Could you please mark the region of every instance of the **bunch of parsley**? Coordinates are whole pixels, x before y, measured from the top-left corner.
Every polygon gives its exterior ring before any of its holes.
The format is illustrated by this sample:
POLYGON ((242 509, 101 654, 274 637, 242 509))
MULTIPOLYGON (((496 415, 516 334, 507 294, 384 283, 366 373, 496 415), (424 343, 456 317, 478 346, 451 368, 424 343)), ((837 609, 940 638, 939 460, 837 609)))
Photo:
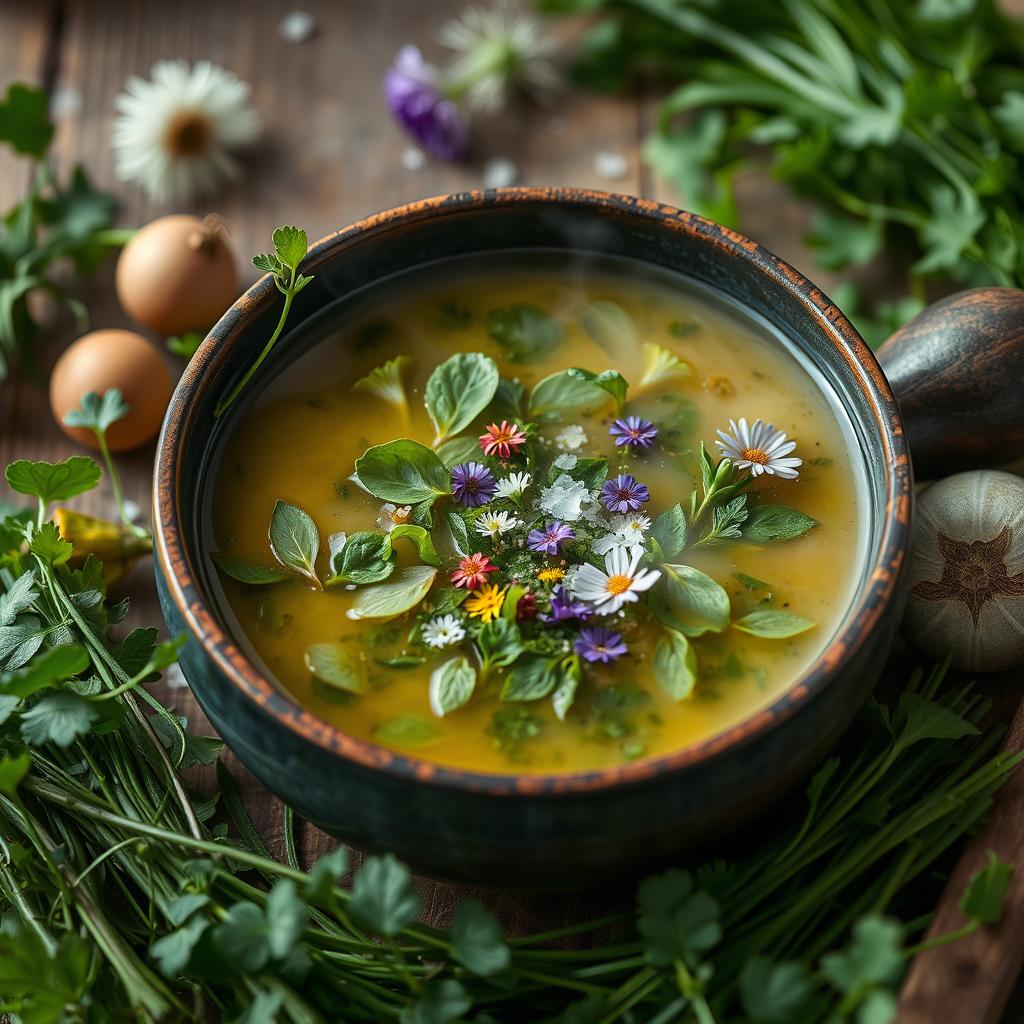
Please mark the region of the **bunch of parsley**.
MULTIPOLYGON (((366 858, 345 886, 347 855, 338 849, 304 871, 297 857, 292 815, 286 812, 285 861, 273 860, 247 816, 232 774, 218 762, 219 793, 194 793, 184 771, 218 761, 219 740, 194 735, 144 687, 174 662, 179 642, 157 643, 157 629, 143 627, 114 638, 128 602, 111 602, 96 558, 70 569, 71 546, 47 518, 49 507, 95 487, 102 471, 90 458, 76 457, 60 463, 16 461, 5 473, 13 489, 38 500, 34 509, 0 511, 0 1005, 26 1024, 219 1019, 247 1024, 355 1021, 439 1024, 474 1022, 805 1024, 822 1021, 885 1024, 895 1012, 894 988, 929 919, 917 913, 915 897, 934 895, 934 876, 952 845, 981 821, 994 793, 1022 757, 993 754, 999 736, 979 730, 986 706, 967 689, 941 688, 943 672, 913 676, 893 707, 873 704, 850 759, 827 762, 809 785, 805 813, 765 831, 763 844, 732 859, 657 875, 640 884, 635 906, 609 917, 533 936, 507 939, 496 919, 475 900, 463 900, 446 929, 419 924, 420 901, 407 868, 389 855, 366 858)), ((1011 869, 992 858, 963 896, 964 927, 929 943, 948 942, 999 919, 1011 869)))
MULTIPOLYGON (((1024 36, 1021 24, 999 13, 995 0, 872 0, 852 4, 836 0, 698 0, 541 0, 546 10, 603 14, 586 39, 575 73, 578 82, 598 90, 619 90, 644 79, 678 85, 659 106, 656 127, 643 152, 651 168, 676 186, 687 208, 737 227, 733 187, 738 174, 753 166, 764 167, 799 194, 819 204, 810 241, 823 268, 837 269, 865 264, 887 246, 895 266, 908 265, 908 298, 876 308, 880 322, 867 324, 866 337, 873 343, 922 307, 923 286, 935 278, 968 285, 1024 283, 1024 187, 1019 167, 1024 148, 1024 36)), ((857 295, 847 290, 843 305, 856 305, 857 295)))
POLYGON ((32 293, 42 293, 71 309, 83 328, 86 310, 51 273, 56 263, 67 259, 81 276, 93 271, 111 246, 124 244, 125 233, 110 229, 115 206, 113 197, 94 189, 82 167, 76 166, 68 182, 62 185, 46 155, 54 134, 44 92, 21 84, 12 84, 0 102, 0 142, 6 142, 14 152, 34 160, 25 197, 0 220, 0 380, 7 375, 10 364, 17 359, 29 373, 39 373, 33 351, 39 328, 30 303, 32 293))

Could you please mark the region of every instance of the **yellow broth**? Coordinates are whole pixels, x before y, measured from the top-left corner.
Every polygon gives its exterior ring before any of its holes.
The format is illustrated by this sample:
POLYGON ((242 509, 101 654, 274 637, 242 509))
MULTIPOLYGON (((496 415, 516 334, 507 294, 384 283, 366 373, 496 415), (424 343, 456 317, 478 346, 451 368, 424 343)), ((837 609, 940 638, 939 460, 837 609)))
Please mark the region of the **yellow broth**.
MULTIPOLYGON (((430 446, 434 431, 422 402, 426 378, 455 351, 479 351, 495 359, 503 377, 519 378, 526 387, 565 367, 619 370, 631 384, 642 375, 641 341, 654 341, 691 364, 692 377, 669 383, 626 407, 663 426, 683 405, 691 410, 692 431, 630 460, 632 472, 650 487, 651 501, 641 510, 652 517, 679 501, 688 509, 700 439, 717 457, 712 441, 731 418, 763 419, 788 432, 804 462, 797 481, 762 476, 748 489, 755 502, 792 505, 820 523, 798 539, 760 546, 738 540, 685 551, 672 561, 692 564, 719 581, 729 594, 735 618, 759 607, 785 608, 817 623, 808 633, 782 640, 759 639, 732 628, 694 639, 700 677, 692 697, 675 702, 655 680, 651 654, 662 629, 647 618, 631 635, 629 654, 611 665, 587 665, 576 702, 563 722, 554 717, 550 700, 503 704, 498 698, 502 672, 480 687, 467 705, 438 720, 428 706, 429 673, 457 650, 428 651, 425 665, 385 669, 375 660, 405 653, 413 613, 382 624, 346 618, 354 591, 341 587, 318 591, 297 577, 271 586, 247 586, 219 574, 225 600, 248 646, 272 676, 303 705, 347 733, 379 742, 378 730, 411 714, 431 723, 429 737, 387 745, 441 764, 485 772, 555 772, 594 769, 673 751, 715 735, 755 713, 785 692, 823 649, 848 605, 860 563, 855 469, 842 424, 818 386, 767 329, 669 278, 634 270, 624 262, 620 271, 483 260, 404 277, 372 289, 341 327, 291 364, 242 415, 221 453, 213 497, 213 543, 230 555, 269 564, 268 524, 278 498, 308 511, 321 532, 320 576, 327 577, 327 536, 376 529, 381 502, 347 481, 364 449, 405 436, 430 446), (486 331, 487 312, 514 303, 530 303, 557 317, 565 329, 565 342, 532 364, 510 363, 486 331), (308 645, 328 641, 354 645, 370 670, 371 691, 353 699, 313 679, 303 657, 308 645), (404 376, 411 414, 407 422, 379 397, 351 391, 352 382, 401 352, 413 359, 404 376), (593 300, 612 301, 631 315, 636 335, 602 332, 600 345, 580 321, 593 300), (750 590, 736 574, 767 582, 768 589, 750 590)), ((577 419, 590 438, 584 454, 618 457, 608 433, 609 415, 577 419)), ((397 545, 400 566, 417 562, 412 545, 397 545)), ((549 443, 565 424, 540 429, 549 443)), ((478 420, 465 433, 479 434, 487 421, 478 420)), ((448 564, 434 587, 447 584, 448 564)))

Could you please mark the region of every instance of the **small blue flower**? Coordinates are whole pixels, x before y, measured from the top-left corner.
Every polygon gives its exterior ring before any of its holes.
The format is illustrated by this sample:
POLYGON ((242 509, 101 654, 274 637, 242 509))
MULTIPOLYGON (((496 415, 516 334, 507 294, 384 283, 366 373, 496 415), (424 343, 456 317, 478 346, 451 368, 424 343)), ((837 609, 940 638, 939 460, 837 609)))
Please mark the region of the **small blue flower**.
POLYGON ((551 598, 551 613, 539 616, 543 622, 558 622, 573 619, 580 621, 585 621, 591 616, 591 609, 585 604, 572 597, 564 585, 554 589, 551 598))
POLYGON ((609 429, 610 435, 614 437, 616 446, 628 446, 636 448, 649 448, 659 433, 653 423, 636 416, 631 415, 623 419, 616 419, 609 429))
POLYGON ((490 501, 497 487, 497 481, 489 469, 481 464, 474 462, 456 465, 451 471, 452 492, 456 501, 467 507, 479 507, 490 501))
POLYGON ((527 538, 527 545, 533 552, 557 555, 562 543, 575 539, 575 531, 569 526, 557 520, 546 525, 543 530, 535 529, 531 530, 527 538))
POLYGON ((603 627, 589 627, 581 630, 575 644, 575 651, 587 661, 609 663, 627 653, 629 647, 621 640, 621 635, 603 627))
POLYGON ((628 474, 622 474, 604 483, 601 489, 601 497, 608 511, 624 513, 637 510, 643 504, 649 500, 650 495, 647 487, 628 474))

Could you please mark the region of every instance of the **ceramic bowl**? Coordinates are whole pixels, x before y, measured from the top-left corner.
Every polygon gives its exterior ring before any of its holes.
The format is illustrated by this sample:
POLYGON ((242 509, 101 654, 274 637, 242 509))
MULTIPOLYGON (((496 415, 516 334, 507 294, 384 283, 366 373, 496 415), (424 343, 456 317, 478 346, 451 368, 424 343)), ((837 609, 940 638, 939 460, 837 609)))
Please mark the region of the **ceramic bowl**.
POLYGON ((448 768, 347 735, 309 713, 256 666, 230 632, 216 601, 212 566, 204 549, 212 461, 233 418, 213 419, 214 404, 253 361, 278 319, 281 297, 268 277, 257 282, 220 320, 188 366, 173 396, 162 431, 155 472, 156 567, 163 612, 170 632, 188 634, 180 665, 201 706, 231 748, 262 782, 315 824, 363 850, 391 850, 418 869, 440 877, 508 887, 580 888, 649 870, 751 818, 800 780, 829 750, 867 696, 900 620, 912 495, 910 465, 899 410, 876 360, 844 316, 819 289, 764 247, 695 215, 642 199, 577 190, 509 189, 437 197, 371 216, 315 243, 302 267, 316 278, 298 297, 285 335, 251 386, 250 395, 331 322, 348 294, 384 276, 454 255, 526 248, 551 248, 629 257, 681 273, 766 320, 788 339, 849 418, 864 465, 865 555, 854 597, 834 637, 815 663, 773 704, 720 735, 665 756, 595 771, 542 775, 483 774, 448 768))

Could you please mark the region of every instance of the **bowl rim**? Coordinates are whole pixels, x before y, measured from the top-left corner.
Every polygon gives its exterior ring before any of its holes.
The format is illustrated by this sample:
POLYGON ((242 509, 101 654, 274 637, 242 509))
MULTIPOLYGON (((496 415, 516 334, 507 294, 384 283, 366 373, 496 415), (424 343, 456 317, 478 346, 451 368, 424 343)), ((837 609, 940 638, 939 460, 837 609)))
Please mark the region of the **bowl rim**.
POLYGON ((873 560, 869 561, 857 601, 851 604, 827 647, 792 685, 773 702, 720 733, 676 751, 615 766, 580 771, 515 775, 472 771, 439 764, 347 734, 301 706, 285 689, 264 676, 223 630, 199 584, 184 536, 190 535, 181 507, 181 463, 199 392, 213 386, 235 340, 244 333, 249 318, 280 297, 269 275, 264 275, 237 300, 211 330, 176 385, 161 431, 154 471, 155 559, 170 601, 224 681, 286 729, 345 761, 407 780, 493 795, 544 797, 579 794, 645 782, 704 763, 750 743, 789 718, 827 686, 839 665, 855 657, 897 595, 909 544, 912 485, 909 450, 896 399, 874 355, 844 315, 818 287, 770 251, 734 231, 692 213, 652 200, 588 189, 514 187, 434 196, 370 215, 321 238, 311 246, 301 268, 307 273, 359 239, 478 209, 554 205, 644 221, 708 244, 749 265, 796 299, 830 341, 837 358, 843 358, 870 406, 882 449, 885 474, 884 520, 873 560))

